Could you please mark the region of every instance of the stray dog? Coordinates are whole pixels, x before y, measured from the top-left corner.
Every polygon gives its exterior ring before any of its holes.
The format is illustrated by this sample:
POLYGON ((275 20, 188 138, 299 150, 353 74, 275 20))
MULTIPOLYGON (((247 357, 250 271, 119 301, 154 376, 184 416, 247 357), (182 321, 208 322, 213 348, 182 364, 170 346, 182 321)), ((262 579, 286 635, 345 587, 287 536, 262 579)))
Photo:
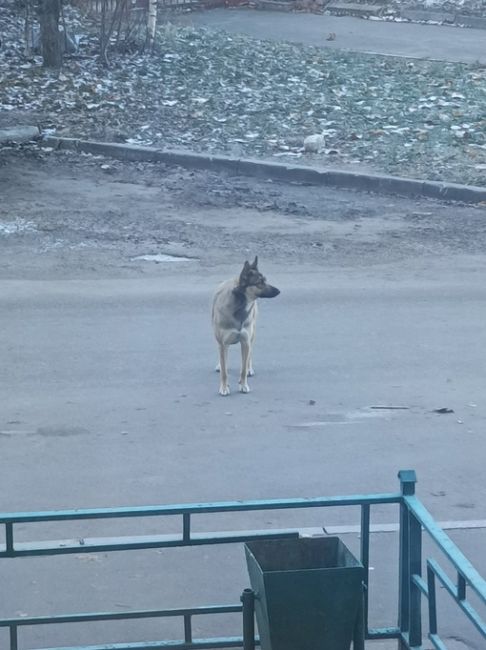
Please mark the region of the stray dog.
POLYGON ((254 374, 252 363, 252 349, 255 337, 257 312, 256 298, 274 298, 281 292, 276 288, 266 283, 266 278, 258 271, 258 257, 251 263, 245 262, 239 278, 229 280, 223 283, 217 290, 214 297, 212 311, 212 322, 215 335, 219 348, 219 363, 216 370, 220 372, 220 383, 219 394, 226 397, 230 392, 228 381, 227 366, 228 346, 240 342, 242 359, 239 383, 239 390, 243 393, 251 392, 246 378, 254 374))

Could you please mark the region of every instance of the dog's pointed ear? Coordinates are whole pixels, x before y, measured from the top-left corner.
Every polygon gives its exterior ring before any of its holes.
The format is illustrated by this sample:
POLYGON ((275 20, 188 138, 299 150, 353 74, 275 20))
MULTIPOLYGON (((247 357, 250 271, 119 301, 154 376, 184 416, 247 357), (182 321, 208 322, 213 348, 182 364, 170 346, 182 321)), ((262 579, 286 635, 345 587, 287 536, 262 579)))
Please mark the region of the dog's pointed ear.
POLYGON ((256 269, 257 269, 258 263, 258 256, 255 256, 255 258, 251 266, 251 268, 256 269))
POLYGON ((250 265, 247 259, 244 264, 243 268, 240 274, 239 281, 240 285, 246 284, 248 272, 250 271, 250 265))

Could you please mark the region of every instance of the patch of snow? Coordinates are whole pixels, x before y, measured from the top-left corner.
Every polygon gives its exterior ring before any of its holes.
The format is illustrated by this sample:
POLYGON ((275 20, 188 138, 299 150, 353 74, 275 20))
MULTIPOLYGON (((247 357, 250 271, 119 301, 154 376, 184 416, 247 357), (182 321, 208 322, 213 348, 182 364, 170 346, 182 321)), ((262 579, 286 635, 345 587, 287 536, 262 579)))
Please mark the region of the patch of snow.
POLYGON ((18 218, 12 221, 0 222, 0 235, 5 235, 20 234, 24 232, 32 232, 37 230, 37 229, 34 223, 30 221, 27 221, 21 218, 18 218))
POLYGON ((176 256, 165 254, 145 254, 147 255, 142 255, 131 258, 131 261, 146 261, 159 263, 166 262, 191 262, 198 261, 197 258, 192 258, 181 256, 176 256))

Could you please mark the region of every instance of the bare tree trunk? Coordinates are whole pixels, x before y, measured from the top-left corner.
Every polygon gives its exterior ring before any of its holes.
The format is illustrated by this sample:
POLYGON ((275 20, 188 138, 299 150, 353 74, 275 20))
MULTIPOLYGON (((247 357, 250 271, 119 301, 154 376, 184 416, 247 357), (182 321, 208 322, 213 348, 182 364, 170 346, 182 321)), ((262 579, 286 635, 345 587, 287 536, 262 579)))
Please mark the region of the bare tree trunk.
POLYGON ((61 46, 61 54, 69 51, 68 42, 68 36, 66 23, 63 2, 63 0, 59 0, 60 2, 60 15, 63 33, 63 46, 61 46))
POLYGON ((39 5, 40 39, 44 67, 49 67, 59 69, 62 65, 61 42, 59 31, 60 0, 40 0, 39 5))
POLYGON ((156 29, 157 19, 157 0, 148 0, 147 34, 148 50, 152 53, 154 46, 156 29))
POLYGON ((33 32, 33 13, 32 0, 26 0, 25 4, 24 25, 24 55, 28 58, 32 55, 33 43, 34 39, 33 32))
POLYGON ((108 0, 101 0, 101 10, 100 33, 100 57, 101 63, 108 68, 109 63, 108 56, 108 51, 114 23, 112 18, 111 25, 108 25, 108 0))
POLYGON ((107 30, 106 21, 106 0, 101 0, 101 8, 100 31, 100 57, 101 61, 104 65, 108 65, 106 51, 108 43, 106 37, 106 28, 107 30))

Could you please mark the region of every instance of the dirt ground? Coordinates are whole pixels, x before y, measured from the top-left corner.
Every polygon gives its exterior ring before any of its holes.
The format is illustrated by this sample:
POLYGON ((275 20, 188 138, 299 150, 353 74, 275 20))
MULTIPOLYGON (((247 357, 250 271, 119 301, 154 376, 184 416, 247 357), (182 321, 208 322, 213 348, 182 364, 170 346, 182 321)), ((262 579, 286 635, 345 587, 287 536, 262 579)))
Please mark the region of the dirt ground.
POLYGON ((255 252, 272 264, 362 268, 383 264, 401 264, 413 259, 415 265, 427 265, 440 258, 481 254, 486 248, 486 215, 484 207, 385 197, 327 188, 298 186, 144 163, 124 163, 92 156, 24 148, 4 151, 0 166, 0 240, 2 248, 0 275, 2 279, 125 277, 160 274, 168 265, 133 259, 138 256, 162 254, 195 258, 201 262, 198 268, 231 263, 255 252))

